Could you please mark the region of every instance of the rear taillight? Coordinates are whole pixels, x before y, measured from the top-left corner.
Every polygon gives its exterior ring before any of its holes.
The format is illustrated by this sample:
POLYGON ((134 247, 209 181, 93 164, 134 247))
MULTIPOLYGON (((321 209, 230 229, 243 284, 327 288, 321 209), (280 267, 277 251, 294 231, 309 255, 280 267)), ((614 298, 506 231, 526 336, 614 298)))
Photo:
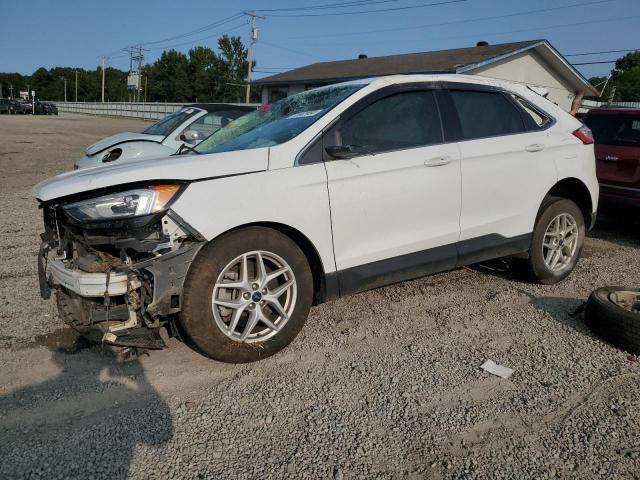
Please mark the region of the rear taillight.
POLYGON ((573 132, 573 135, 582 141, 584 145, 589 145, 594 143, 594 138, 592 132, 586 125, 582 125, 581 127, 573 132))

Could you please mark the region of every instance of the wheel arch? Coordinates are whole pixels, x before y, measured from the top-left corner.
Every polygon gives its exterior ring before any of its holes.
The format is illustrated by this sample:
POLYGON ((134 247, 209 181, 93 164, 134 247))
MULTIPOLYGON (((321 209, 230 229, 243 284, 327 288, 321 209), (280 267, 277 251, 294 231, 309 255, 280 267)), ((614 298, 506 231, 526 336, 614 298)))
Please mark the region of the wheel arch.
POLYGON ((330 292, 332 286, 327 287, 327 275, 321 258, 316 247, 307 236, 297 229, 288 225, 276 222, 252 222, 246 224, 240 225, 224 232, 210 241, 212 241, 227 233, 249 227, 263 227, 275 230, 285 235, 295 242, 302 251, 307 259, 312 272, 314 287, 314 306, 324 302, 335 295, 330 292))
POLYGON ((594 217, 593 202, 590 191, 584 182, 574 177, 568 177, 560 180, 548 191, 541 203, 541 207, 549 196, 561 197, 573 201, 579 207, 583 214, 585 220, 585 224, 588 228, 593 225, 595 219, 594 217))

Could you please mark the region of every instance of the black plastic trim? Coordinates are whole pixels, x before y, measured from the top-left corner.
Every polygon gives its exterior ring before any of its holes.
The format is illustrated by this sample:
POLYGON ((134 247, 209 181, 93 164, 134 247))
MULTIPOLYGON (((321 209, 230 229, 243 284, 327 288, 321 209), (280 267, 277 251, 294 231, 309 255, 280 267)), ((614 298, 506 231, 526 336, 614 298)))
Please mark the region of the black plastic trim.
POLYGON ((325 279, 327 291, 326 300, 335 299, 336 289, 339 296, 343 296, 444 271, 487 260, 527 252, 531 247, 532 233, 507 238, 498 234, 493 234, 395 257, 366 264, 342 270, 325 275, 325 279), (338 286, 332 286, 337 278, 338 286))
POLYGON ((456 266, 459 267, 492 259, 525 252, 529 250, 532 239, 532 233, 511 237, 504 237, 498 234, 492 234, 459 242, 456 245, 458 253, 458 258, 456 266))

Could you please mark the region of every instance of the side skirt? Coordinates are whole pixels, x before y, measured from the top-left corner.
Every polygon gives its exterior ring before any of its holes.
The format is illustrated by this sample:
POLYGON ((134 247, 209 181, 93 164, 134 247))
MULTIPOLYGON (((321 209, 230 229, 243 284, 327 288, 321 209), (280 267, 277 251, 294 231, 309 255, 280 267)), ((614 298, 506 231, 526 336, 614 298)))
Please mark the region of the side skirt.
POLYGON ((327 294, 326 300, 344 296, 396 283, 450 270, 475 263, 517 254, 527 252, 530 248, 532 237, 531 233, 508 238, 495 234, 488 235, 426 250, 412 253, 346 269, 326 275, 327 294))

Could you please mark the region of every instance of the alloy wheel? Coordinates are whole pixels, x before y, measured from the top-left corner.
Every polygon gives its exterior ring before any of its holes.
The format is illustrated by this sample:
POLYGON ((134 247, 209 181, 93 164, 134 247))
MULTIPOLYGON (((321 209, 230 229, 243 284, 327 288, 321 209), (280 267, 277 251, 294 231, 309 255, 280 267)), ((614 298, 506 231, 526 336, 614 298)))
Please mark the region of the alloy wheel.
POLYGON ((561 271, 570 266, 578 248, 579 232, 578 225, 574 217, 567 213, 562 213, 553 218, 546 229, 543 239, 542 246, 542 252, 545 265, 552 271, 557 272, 561 271))
POLYGON ((240 255, 227 264, 218 277, 213 289, 212 300, 212 310, 217 325, 224 335, 235 341, 249 343, 267 340, 277 334, 289 320, 295 307, 297 288, 296 281, 293 271, 286 261, 274 253, 265 251, 252 251, 240 255))

